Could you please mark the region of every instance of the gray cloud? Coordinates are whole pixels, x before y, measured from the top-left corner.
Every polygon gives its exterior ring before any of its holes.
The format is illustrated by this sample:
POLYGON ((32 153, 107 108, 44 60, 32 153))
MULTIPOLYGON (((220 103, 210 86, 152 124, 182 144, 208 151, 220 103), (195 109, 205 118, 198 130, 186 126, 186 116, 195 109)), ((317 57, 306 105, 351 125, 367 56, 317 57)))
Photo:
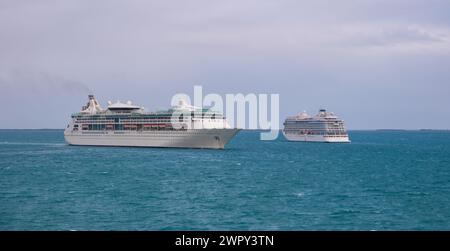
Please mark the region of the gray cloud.
MULTIPOLYGON (((306 109, 312 111, 321 106, 326 106, 345 117, 351 128, 392 127, 449 127, 450 103, 444 93, 450 93, 448 66, 450 62, 450 2, 442 0, 317 1, 276 0, 184 1, 92 0, 69 1, 49 0, 0 1, 0 99, 3 105, 14 97, 23 97, 26 92, 27 103, 40 103, 39 109, 53 109, 45 123, 32 118, 36 110, 18 104, 14 109, 23 113, 10 122, 0 121, 0 128, 21 126, 26 117, 33 127, 58 127, 65 124, 68 115, 85 102, 85 93, 93 91, 103 101, 111 99, 133 100, 153 110, 168 106, 173 93, 191 92, 194 84, 202 84, 205 91, 223 94, 233 92, 267 92, 280 93, 281 117, 306 109), (415 118, 417 110, 429 115, 427 126, 415 118), (369 124, 364 116, 367 111, 376 119, 369 124), (397 119, 401 113, 404 120, 397 119)), ((14 116, 14 110, 9 110, 7 116, 14 116)))
POLYGON ((52 95, 81 93, 86 95, 92 93, 88 86, 80 82, 66 79, 62 77, 43 72, 37 72, 21 69, 16 69, 0 73, 0 88, 4 90, 4 93, 7 93, 6 89, 15 94, 18 93, 30 92, 36 95, 52 95))
MULTIPOLYGON (((378 24, 376 25, 350 26, 342 28, 342 37, 341 46, 345 47, 354 46, 361 46, 368 47, 372 46, 379 47, 391 47, 396 46, 400 51, 404 51, 399 47, 409 48, 411 53, 420 51, 419 46, 427 48, 436 53, 446 53, 450 52, 450 32, 447 30, 428 28, 413 26, 394 24, 378 24)), ((391 54, 394 51, 390 51, 391 54)))

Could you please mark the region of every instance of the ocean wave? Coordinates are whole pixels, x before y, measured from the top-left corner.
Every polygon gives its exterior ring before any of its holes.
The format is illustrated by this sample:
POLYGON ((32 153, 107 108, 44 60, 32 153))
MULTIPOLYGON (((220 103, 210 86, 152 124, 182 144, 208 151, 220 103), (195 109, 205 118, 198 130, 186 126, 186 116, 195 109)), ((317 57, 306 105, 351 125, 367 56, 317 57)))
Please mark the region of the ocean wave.
POLYGON ((39 142, 10 142, 4 141, 6 142, 0 142, 0 145, 37 145, 54 146, 65 146, 68 144, 64 143, 59 143, 39 142))

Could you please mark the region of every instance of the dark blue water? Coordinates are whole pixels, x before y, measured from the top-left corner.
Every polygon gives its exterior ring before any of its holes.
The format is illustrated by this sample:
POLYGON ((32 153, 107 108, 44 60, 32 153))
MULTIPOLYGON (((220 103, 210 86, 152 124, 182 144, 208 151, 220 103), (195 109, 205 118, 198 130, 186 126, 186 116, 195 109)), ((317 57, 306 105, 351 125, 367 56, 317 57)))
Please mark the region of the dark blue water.
POLYGON ((298 230, 450 230, 450 132, 424 132, 360 131, 350 132, 352 144, 331 144, 286 142, 282 137, 275 141, 259 141, 259 132, 242 132, 223 150, 167 149, 99 147, 78 147, 65 145, 61 130, 0 130, 0 230, 298 230))

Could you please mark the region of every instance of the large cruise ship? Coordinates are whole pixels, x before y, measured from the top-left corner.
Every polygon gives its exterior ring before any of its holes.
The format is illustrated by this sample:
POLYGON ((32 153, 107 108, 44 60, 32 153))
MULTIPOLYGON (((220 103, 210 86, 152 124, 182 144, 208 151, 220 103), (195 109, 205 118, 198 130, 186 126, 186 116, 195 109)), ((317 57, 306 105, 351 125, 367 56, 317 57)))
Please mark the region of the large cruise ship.
POLYGON ((86 106, 83 106, 82 111, 72 114, 72 119, 65 130, 64 135, 68 144, 73 145, 118 146, 161 147, 202 148, 223 149, 228 142, 236 135, 239 129, 231 128, 222 114, 212 111, 191 106, 182 101, 177 105, 166 111, 152 112, 145 112, 143 107, 135 106, 129 101, 125 103, 118 102, 114 103, 108 102, 108 109, 103 109, 93 95, 89 95, 89 100, 86 106))
POLYGON ((313 117, 309 116, 305 111, 295 116, 289 117, 285 120, 284 125, 283 133, 287 140, 294 141, 319 142, 350 142, 348 134, 345 128, 344 121, 340 119, 332 113, 328 112, 324 109, 320 109, 318 114, 313 117))

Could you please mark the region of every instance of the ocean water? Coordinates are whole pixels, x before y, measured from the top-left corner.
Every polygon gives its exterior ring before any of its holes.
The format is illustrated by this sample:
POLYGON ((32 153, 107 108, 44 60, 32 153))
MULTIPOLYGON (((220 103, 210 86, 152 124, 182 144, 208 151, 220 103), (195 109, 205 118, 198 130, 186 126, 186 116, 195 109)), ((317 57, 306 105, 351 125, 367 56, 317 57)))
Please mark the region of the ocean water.
POLYGON ((330 144, 287 142, 281 135, 277 141, 259 141, 259 132, 241 131, 224 150, 99 147, 67 146, 64 141, 62 130, 0 130, 0 230, 450 230, 450 132, 388 131, 350 131, 351 144, 330 144))

